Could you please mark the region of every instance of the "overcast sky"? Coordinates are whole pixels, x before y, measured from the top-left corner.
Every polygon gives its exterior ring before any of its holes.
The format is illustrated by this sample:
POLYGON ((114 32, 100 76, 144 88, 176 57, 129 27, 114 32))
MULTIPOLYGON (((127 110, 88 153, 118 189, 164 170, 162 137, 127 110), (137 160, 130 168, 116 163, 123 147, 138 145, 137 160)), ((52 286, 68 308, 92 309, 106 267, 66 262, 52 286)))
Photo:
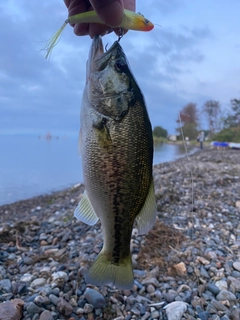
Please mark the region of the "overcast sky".
MULTIPOLYGON (((240 24, 239 20, 240 0, 170 0, 137 0, 137 10, 154 23, 162 26, 155 26, 154 31, 146 33, 131 31, 120 41, 127 56, 133 72, 145 97, 153 127, 157 125, 163 126, 170 133, 174 133, 179 110, 189 102, 195 102, 200 109, 204 102, 210 99, 219 101, 223 109, 227 110, 231 99, 240 97, 240 24), (175 80, 174 84, 172 72, 175 80)), ((77 135, 79 128, 79 115, 82 94, 85 82, 85 65, 91 41, 89 37, 76 37, 70 26, 66 27, 60 41, 54 50, 49 60, 44 60, 44 53, 40 50, 51 36, 62 24, 67 17, 67 10, 62 0, 9 0, 0 2, 1 17, 0 22, 0 133, 24 133, 45 134, 48 130, 55 134, 77 135)), ((113 35, 104 36, 104 43, 112 44, 117 38, 113 35)))

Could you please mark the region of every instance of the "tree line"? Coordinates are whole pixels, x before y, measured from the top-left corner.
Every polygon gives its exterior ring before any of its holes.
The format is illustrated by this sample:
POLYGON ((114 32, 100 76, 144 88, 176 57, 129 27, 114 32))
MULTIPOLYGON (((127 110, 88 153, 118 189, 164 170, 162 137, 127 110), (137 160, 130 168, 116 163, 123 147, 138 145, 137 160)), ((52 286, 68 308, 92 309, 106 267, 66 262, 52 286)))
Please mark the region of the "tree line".
POLYGON ((180 138, 182 139, 182 135, 189 138, 191 140, 196 139, 200 131, 205 131, 204 132, 206 137, 210 140, 240 142, 240 99, 232 99, 230 102, 230 108, 227 113, 223 111, 219 102, 215 100, 207 100, 199 110, 196 103, 189 103, 183 107, 180 111, 178 119, 176 120, 177 124, 177 131, 180 138), (206 130, 202 130, 201 119, 202 117, 206 125, 204 125, 205 129, 206 130))
MULTIPOLYGON (((221 106, 219 102, 215 100, 210 100, 206 101, 202 107, 198 108, 196 103, 191 102, 185 105, 180 111, 177 120, 176 119, 177 126, 176 130, 178 134, 178 138, 182 140, 184 136, 191 140, 196 140, 199 134, 199 132, 204 131, 205 136, 210 140, 240 142, 240 99, 234 99, 230 100, 230 108, 227 112, 222 110, 221 106), (202 119, 205 125, 204 124, 205 130, 202 129, 202 119)), ((153 131, 153 136, 160 138, 167 138, 168 134, 167 130, 160 126, 156 126, 153 131)))

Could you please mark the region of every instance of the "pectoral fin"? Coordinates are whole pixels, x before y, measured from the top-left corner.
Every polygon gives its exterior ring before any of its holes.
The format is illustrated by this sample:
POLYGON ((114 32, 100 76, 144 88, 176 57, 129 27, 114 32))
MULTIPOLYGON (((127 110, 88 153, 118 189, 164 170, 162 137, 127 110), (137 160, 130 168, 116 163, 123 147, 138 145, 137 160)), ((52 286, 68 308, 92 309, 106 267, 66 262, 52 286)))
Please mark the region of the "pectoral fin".
POLYGON ((143 234, 147 233, 153 226, 155 222, 156 218, 156 205, 154 189, 153 178, 152 180, 147 197, 145 202, 140 212, 137 216, 135 220, 136 222, 138 231, 140 235, 143 234))
POLYGON ((93 208, 86 192, 87 191, 85 191, 83 196, 80 201, 77 207, 74 212, 74 216, 79 220, 89 225, 94 225, 98 220, 99 219, 96 214, 93 208))
POLYGON ((108 120, 104 117, 98 117, 93 123, 93 127, 96 131, 98 139, 98 144, 104 148, 108 148, 111 144, 111 138, 107 125, 108 120))

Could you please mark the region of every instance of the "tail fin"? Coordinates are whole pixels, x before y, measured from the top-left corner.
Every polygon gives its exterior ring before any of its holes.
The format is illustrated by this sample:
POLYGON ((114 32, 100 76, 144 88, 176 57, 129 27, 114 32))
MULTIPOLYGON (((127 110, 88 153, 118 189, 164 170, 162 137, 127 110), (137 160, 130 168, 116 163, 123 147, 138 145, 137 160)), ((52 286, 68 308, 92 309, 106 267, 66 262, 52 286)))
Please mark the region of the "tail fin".
POLYGON ((120 289, 132 289, 134 279, 133 274, 132 266, 131 255, 118 263, 119 264, 113 264, 111 260, 108 259, 107 255, 101 252, 94 263, 91 267, 88 273, 85 278, 86 282, 99 286, 105 285, 110 283, 120 289))

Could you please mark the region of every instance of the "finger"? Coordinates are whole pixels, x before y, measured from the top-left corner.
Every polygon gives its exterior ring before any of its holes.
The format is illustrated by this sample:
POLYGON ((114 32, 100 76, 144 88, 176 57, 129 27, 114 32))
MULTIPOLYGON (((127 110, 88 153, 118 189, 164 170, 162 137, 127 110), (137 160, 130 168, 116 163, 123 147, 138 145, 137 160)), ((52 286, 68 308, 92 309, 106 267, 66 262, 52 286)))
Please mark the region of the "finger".
POLYGON ((123 17, 123 0, 90 0, 91 3, 94 9, 100 17, 104 22, 107 25, 111 27, 115 27, 119 26, 122 21, 123 17))
POLYGON ((75 35, 80 36, 88 35, 89 33, 89 24, 87 23, 82 24, 78 23, 74 25, 74 31, 75 35))
POLYGON ((134 0, 123 0, 124 9, 131 10, 129 11, 134 11, 135 13, 136 7, 136 1, 134 0))
POLYGON ((112 32, 112 28, 105 25, 92 23, 89 26, 89 34, 91 38, 92 38, 97 35, 99 35, 103 36, 107 34, 112 32))

